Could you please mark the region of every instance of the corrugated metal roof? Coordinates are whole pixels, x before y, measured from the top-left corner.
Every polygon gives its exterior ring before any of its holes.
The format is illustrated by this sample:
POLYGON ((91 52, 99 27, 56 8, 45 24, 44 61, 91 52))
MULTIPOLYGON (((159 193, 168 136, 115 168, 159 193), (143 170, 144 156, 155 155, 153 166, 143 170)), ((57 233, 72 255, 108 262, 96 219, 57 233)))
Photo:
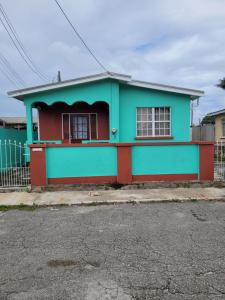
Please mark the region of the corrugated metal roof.
POLYGON ((225 109, 223 109, 218 111, 212 112, 207 114, 206 117, 214 116, 222 114, 225 114, 225 109))
POLYGON ((151 89, 159 90, 176 93, 187 95, 190 95, 194 99, 198 98, 204 95, 204 92, 199 90, 185 88, 173 86, 142 81, 132 80, 131 76, 117 73, 105 72, 107 73, 102 73, 84 77, 77 78, 75 79, 58 82, 44 85, 37 86, 19 90, 16 90, 8 92, 9 96, 21 99, 22 96, 41 92, 51 90, 57 89, 65 87, 72 86, 80 84, 106 79, 114 79, 129 85, 141 87, 151 89))

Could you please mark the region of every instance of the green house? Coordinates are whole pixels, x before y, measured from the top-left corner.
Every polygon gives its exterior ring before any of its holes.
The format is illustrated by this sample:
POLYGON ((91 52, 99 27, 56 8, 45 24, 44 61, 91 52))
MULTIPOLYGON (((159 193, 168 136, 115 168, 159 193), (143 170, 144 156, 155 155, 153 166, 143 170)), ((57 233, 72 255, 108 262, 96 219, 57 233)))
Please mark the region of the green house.
POLYGON ((111 182, 128 183, 136 181, 163 180, 213 180, 213 145, 209 142, 192 142, 190 135, 190 103, 203 95, 203 91, 133 80, 130 76, 113 73, 102 73, 95 75, 9 92, 10 96, 22 101, 26 107, 27 131, 27 142, 30 148, 31 177, 33 186, 44 186, 50 184, 105 183, 111 182), (38 140, 34 140, 32 128, 32 108, 36 108, 38 112, 39 135, 38 140))

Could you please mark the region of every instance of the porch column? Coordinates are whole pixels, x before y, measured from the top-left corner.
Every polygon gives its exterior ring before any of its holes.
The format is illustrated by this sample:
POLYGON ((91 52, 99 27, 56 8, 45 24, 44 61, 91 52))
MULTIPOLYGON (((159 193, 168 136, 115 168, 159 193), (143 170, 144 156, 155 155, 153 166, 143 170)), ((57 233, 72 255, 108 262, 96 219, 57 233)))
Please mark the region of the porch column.
POLYGON ((109 127, 110 133, 110 141, 113 142, 119 142, 119 84, 116 82, 112 82, 111 85, 111 104, 109 110, 110 108, 110 129, 109 127), (113 133, 113 129, 117 130, 113 133))
POLYGON ((30 104, 25 104, 26 106, 26 115, 27 131, 27 144, 32 144, 33 142, 33 122, 32 109, 32 105, 30 104))

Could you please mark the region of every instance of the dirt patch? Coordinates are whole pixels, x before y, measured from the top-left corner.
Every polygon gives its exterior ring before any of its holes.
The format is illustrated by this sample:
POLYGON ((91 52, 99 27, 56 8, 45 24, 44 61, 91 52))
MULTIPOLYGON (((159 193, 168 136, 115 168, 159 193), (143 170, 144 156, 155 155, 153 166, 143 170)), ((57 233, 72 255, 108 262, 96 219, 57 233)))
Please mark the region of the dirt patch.
POLYGON ((89 269, 96 268, 100 267, 100 263, 98 262, 93 261, 89 262, 90 261, 84 262, 82 263, 77 261, 71 260, 61 260, 57 259, 59 260, 49 260, 47 263, 48 266, 53 268, 62 267, 76 266, 83 269, 89 269))
POLYGON ((71 260, 51 260, 47 262, 47 265, 50 267, 61 267, 72 266, 79 265, 79 263, 75 261, 71 260))

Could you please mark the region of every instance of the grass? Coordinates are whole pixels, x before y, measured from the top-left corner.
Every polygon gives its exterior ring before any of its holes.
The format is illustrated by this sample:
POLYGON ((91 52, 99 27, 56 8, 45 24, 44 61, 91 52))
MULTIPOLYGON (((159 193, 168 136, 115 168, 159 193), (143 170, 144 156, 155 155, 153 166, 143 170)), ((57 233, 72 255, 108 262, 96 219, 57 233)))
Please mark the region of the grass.
POLYGON ((11 210, 17 210, 30 211, 34 211, 37 207, 34 203, 32 206, 23 204, 22 203, 18 205, 0 205, 0 211, 5 212, 11 210))

